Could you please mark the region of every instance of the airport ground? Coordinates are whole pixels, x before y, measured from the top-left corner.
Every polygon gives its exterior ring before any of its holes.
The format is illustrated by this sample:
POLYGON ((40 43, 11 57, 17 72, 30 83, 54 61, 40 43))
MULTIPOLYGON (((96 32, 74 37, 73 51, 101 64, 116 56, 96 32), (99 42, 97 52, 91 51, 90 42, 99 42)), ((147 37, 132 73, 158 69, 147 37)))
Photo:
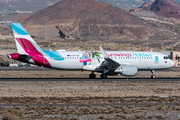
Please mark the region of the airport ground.
POLYGON ((14 120, 18 119, 23 120, 61 120, 102 120, 100 119, 109 120, 119 120, 123 119, 132 120, 142 119, 152 120, 167 119, 180 120, 179 110, 180 112, 180 90, 179 67, 161 71, 156 71, 156 76, 159 78, 152 81, 149 79, 145 79, 143 77, 150 78, 151 72, 147 71, 146 72, 140 71, 135 78, 128 78, 120 76, 113 77, 112 81, 106 81, 98 79, 88 81, 89 72, 73 71, 63 71, 40 68, 16 68, 9 70, 0 70, 0 119, 9 116, 14 120))
MULTIPOLYGON (((85 71, 68 71, 56 70, 47 68, 35 67, 0 67, 0 78, 88 78, 91 72, 85 71)), ((180 69, 179 67, 175 67, 173 68, 172 68, 164 70, 156 70, 155 73, 156 77, 159 78, 179 78, 180 76, 180 69)), ((150 78, 151 76, 151 72, 149 71, 138 71, 138 73, 136 76, 132 77, 127 77, 119 75, 115 76, 108 76, 108 78, 144 78, 150 78)), ((98 79, 99 77, 100 79, 100 73, 95 73, 98 79)))
POLYGON ((45 119, 50 120, 54 119, 59 120, 96 120, 100 119, 111 120, 115 120, 126 119, 130 120, 137 119, 174 119, 172 120, 180 119, 179 113, 180 109, 180 81, 173 82, 169 81, 147 81, 149 82, 143 81, 114 81, 110 82, 98 81, 45 81, 34 82, 28 81, 29 82, 19 81, 7 81, 3 82, 0 82, 1 89, 0 90, 0 117, 7 116, 8 112, 4 112, 7 111, 13 112, 15 109, 24 114, 18 118, 24 120, 28 119, 39 120, 45 119))

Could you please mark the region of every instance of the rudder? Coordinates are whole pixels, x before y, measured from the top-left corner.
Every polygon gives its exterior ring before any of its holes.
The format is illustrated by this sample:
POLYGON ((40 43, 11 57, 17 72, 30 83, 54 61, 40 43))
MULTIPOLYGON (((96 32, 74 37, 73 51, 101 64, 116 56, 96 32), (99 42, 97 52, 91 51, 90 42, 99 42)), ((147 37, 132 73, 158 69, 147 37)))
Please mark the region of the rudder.
POLYGON ((13 33, 16 44, 18 52, 18 53, 23 54, 28 54, 30 52, 42 52, 40 47, 37 44, 28 33, 23 27, 20 23, 11 23, 13 31, 13 33))

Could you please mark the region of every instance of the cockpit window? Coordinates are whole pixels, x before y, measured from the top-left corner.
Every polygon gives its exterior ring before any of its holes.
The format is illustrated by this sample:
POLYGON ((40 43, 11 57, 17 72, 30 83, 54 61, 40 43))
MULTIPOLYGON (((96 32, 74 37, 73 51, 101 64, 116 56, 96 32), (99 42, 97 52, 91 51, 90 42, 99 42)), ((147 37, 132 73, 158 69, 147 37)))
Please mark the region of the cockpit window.
POLYGON ((164 59, 170 59, 166 56, 164 56, 164 59))

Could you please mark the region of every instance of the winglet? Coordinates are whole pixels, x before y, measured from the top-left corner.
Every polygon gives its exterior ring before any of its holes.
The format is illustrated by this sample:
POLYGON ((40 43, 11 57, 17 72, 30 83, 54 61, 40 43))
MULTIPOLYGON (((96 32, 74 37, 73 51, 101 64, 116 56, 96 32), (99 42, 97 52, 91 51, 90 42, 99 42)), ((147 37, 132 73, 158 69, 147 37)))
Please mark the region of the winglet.
POLYGON ((107 59, 108 58, 109 58, 107 54, 105 52, 101 46, 100 49, 103 55, 103 57, 107 59))

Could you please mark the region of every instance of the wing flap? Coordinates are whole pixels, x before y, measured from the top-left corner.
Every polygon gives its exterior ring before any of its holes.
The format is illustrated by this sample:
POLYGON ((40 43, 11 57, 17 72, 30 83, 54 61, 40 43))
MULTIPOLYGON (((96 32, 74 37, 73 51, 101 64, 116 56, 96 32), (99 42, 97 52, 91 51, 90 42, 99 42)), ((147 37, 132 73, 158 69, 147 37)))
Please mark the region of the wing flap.
POLYGON ((110 58, 109 57, 105 52, 101 46, 100 49, 102 53, 105 60, 99 67, 99 68, 104 69, 102 68, 106 69, 113 70, 117 69, 120 65, 120 64, 110 58))

